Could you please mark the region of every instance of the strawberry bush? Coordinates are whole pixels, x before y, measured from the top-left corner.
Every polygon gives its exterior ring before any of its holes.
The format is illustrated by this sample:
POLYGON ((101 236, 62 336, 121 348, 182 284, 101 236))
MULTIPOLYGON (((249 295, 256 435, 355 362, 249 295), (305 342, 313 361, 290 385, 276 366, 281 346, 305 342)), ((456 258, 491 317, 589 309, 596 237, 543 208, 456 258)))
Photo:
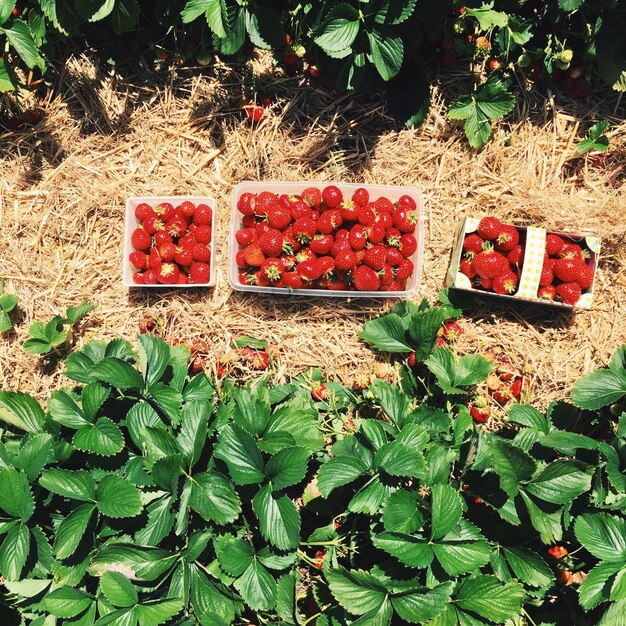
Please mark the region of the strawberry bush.
POLYGON ((0 416, 6 424, 0 439, 0 562, 2 600, 30 624, 178 626, 240 624, 467 624, 554 624, 621 625, 625 609, 626 511, 626 345, 616 351, 607 367, 584 376, 574 388, 571 402, 553 402, 545 414, 527 404, 513 403, 501 421, 475 422, 467 407, 475 387, 489 375, 493 365, 481 355, 459 355, 436 340, 442 323, 461 314, 443 293, 439 306, 401 302, 391 312, 366 323, 361 338, 377 349, 395 355, 395 367, 360 390, 321 380, 321 372, 304 373, 283 384, 272 384, 269 377, 243 382, 229 374, 219 379, 189 372, 189 349, 143 333, 134 348, 127 340, 91 341, 65 359, 68 386, 51 393, 45 409, 30 394, 0 391, 0 416))

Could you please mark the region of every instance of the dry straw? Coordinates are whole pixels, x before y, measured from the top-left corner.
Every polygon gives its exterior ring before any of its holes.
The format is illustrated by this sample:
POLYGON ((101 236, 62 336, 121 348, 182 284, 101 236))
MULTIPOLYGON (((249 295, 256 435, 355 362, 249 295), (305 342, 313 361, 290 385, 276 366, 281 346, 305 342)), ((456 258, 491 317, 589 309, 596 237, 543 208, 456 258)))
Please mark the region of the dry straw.
POLYGON ((147 315, 162 319, 166 338, 207 338, 215 355, 226 350, 234 336, 248 333, 284 347, 276 370, 282 377, 317 365, 331 378, 351 383, 356 374, 382 359, 357 340, 364 321, 389 309, 391 302, 267 297, 232 292, 226 280, 228 215, 232 188, 242 180, 321 180, 418 186, 426 196, 428 225, 422 292, 413 299, 435 298, 443 283, 456 225, 463 217, 493 214, 508 222, 597 235, 605 239, 594 309, 572 315, 535 306, 504 306, 485 297, 469 309, 459 350, 479 352, 500 344, 518 366, 531 365, 539 404, 564 395, 583 372, 605 363, 611 351, 626 340, 626 195, 625 191, 626 129, 615 94, 594 95, 592 104, 554 97, 544 101, 529 91, 510 122, 499 127, 489 145, 481 153, 472 151, 445 117, 445 102, 458 88, 460 76, 449 74, 441 78, 429 119, 417 130, 395 130, 379 97, 331 95, 304 80, 270 72, 266 57, 254 63, 257 93, 276 99, 266 119, 252 127, 240 107, 247 102, 241 67, 216 64, 207 69, 181 68, 159 75, 145 70, 123 80, 84 56, 67 62, 57 88, 45 103, 46 120, 30 131, 0 135, 2 178, 0 189, 0 276, 21 299, 17 330, 0 339, 0 388, 29 391, 42 399, 63 383, 62 366, 54 367, 20 350, 31 321, 48 318, 85 299, 99 305, 80 328, 78 344, 96 338, 135 337, 138 320, 147 315), (121 279, 124 203, 127 196, 214 195, 219 205, 218 252, 219 276, 216 288, 156 292, 124 288, 121 279), (597 118, 611 119, 610 152, 604 167, 598 169, 575 153, 584 128, 597 118))

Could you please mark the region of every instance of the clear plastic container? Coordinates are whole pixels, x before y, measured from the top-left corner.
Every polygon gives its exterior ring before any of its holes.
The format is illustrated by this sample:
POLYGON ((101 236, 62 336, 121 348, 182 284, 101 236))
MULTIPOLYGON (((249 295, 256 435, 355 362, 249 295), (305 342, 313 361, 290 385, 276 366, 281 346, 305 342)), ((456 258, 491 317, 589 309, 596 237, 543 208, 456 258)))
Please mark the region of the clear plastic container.
POLYGON ((232 288, 239 291, 287 295, 325 297, 363 298, 394 298, 405 297, 420 288, 424 241, 424 198, 415 187, 407 187, 310 181, 299 181, 297 182, 242 182, 234 189, 229 234, 229 282, 232 288), (237 203, 242 194, 248 192, 257 194, 265 190, 279 195, 284 194, 300 195, 307 187, 316 187, 321 190, 328 185, 336 185, 346 197, 351 197, 355 190, 362 187, 368 191, 372 200, 384 195, 394 203, 405 193, 416 200, 418 215, 418 220, 414 234, 417 240, 417 248, 414 254, 410 257, 414 264, 414 271, 407 282, 406 289, 399 291, 337 291, 321 289, 291 289, 283 287, 261 287, 241 284, 238 279, 239 273, 235 256, 240 247, 234 235, 242 225, 243 215, 237 210, 237 203))
POLYGON ((126 204, 123 270, 123 284, 129 287, 154 288, 202 288, 211 287, 215 285, 217 275, 215 238, 216 234, 216 203, 214 198, 210 197, 182 196, 167 196, 162 197, 132 197, 127 199, 126 204), (210 267, 211 267, 209 283, 199 284, 136 284, 133 280, 133 272, 129 260, 130 253, 134 251, 131 241, 132 233, 140 224, 135 215, 135 208, 142 203, 146 203, 153 207, 164 202, 168 202, 176 206, 185 201, 190 201, 196 205, 201 204, 206 204, 213 210, 212 235, 210 247, 211 251, 210 267))

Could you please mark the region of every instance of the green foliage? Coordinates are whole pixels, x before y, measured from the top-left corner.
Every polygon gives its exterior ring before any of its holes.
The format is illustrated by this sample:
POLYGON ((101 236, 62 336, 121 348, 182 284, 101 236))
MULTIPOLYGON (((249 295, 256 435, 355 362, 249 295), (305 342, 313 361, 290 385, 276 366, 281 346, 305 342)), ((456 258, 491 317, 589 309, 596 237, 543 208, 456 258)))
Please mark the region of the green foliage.
POLYGON ((17 295, 5 293, 4 288, 4 281, 0 279, 0 333, 6 332, 12 328, 13 324, 10 318, 9 314, 16 306, 19 300, 17 295))
MULTIPOLYGON (((611 435, 599 441, 569 428, 578 417, 607 422, 605 403, 619 403, 590 373, 576 387, 574 399, 583 409, 555 402, 545 414, 528 405, 512 404, 507 418, 495 432, 473 424, 466 407, 471 388, 488 376, 490 364, 477 355, 458 356, 434 344, 438 327, 459 312, 443 292, 440 305, 403 303, 364 326, 364 338, 405 358, 410 351, 421 355, 413 367, 401 366, 396 382, 378 379, 359 393, 331 383, 328 402, 312 402, 306 374, 275 388, 263 379, 241 384, 227 378, 218 386, 204 374, 188 376, 189 355, 152 336, 140 335, 136 350, 123 340, 89 343, 66 358, 70 386, 51 393, 45 409, 24 393, 0 391, 0 416, 7 425, 0 438, 0 570, 6 590, 4 601, 17 608, 25 621, 99 626, 115 624, 182 626, 253 623, 381 624, 411 623, 431 626, 491 624, 558 623, 564 614, 571 624, 616 624, 626 600, 626 466, 626 413, 619 418, 611 435), (562 569, 588 574, 569 587, 557 581, 562 569), (554 543, 567 546, 570 554, 557 561, 546 551, 554 543)), ((623 376, 626 347, 615 352, 603 376, 623 376)))
POLYGON ((608 138, 605 134, 609 127, 609 122, 605 120, 595 123, 589 130, 587 137, 580 142, 577 148, 578 154, 584 154, 590 151, 602 152, 606 152, 609 146, 609 142, 608 138))

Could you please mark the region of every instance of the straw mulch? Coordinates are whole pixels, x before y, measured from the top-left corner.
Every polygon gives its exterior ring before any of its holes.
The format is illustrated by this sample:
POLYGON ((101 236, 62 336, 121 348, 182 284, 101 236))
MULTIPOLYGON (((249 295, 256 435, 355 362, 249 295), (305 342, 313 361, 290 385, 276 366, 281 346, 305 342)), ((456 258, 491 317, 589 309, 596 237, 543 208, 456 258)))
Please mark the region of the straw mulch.
POLYGON ((20 298, 16 330, 0 338, 0 388, 28 391, 41 399, 64 382, 62 368, 25 354, 21 348, 31 321, 48 319, 85 299, 99 306, 79 328, 78 345, 93 338, 135 337, 139 320, 147 315, 162 319, 166 338, 208 338, 215 355, 225 351, 235 335, 249 334, 283 346, 277 366, 280 375, 320 366, 330 378, 351 383, 358 371, 369 370, 379 356, 358 341, 362 322, 387 310, 392 302, 268 297, 232 292, 227 281, 227 237, 232 188, 242 180, 321 180, 417 186, 427 198, 427 228, 422 289, 412 299, 434 298, 443 285, 455 228, 463 217, 493 214, 506 221, 598 235, 605 239, 593 311, 570 315, 548 307, 503 305, 484 297, 468 310, 459 351, 480 351, 501 344, 518 366, 531 365, 538 404, 566 395, 580 374, 605 363, 611 351, 626 340, 625 312, 626 278, 626 124, 623 120, 624 104, 611 92, 578 104, 561 95, 546 100, 529 93, 507 125, 500 125, 484 151, 472 152, 444 115, 446 100, 458 85, 455 74, 443 76, 428 121, 417 130, 396 130, 379 98, 366 96, 334 97, 303 80, 267 72, 267 62, 256 63, 258 92, 276 98, 270 115, 254 127, 244 120, 242 68, 218 64, 209 68, 180 68, 159 74, 145 71, 124 80, 86 58, 75 58, 68 62, 56 89, 45 104, 46 119, 34 129, 0 136, 2 179, 0 186, 0 276, 20 298), (218 249, 219 278, 216 288, 155 291, 125 288, 121 281, 124 204, 129 195, 214 195, 219 208, 218 249), (578 157, 574 149, 593 119, 611 119, 610 153, 601 169, 578 157))

